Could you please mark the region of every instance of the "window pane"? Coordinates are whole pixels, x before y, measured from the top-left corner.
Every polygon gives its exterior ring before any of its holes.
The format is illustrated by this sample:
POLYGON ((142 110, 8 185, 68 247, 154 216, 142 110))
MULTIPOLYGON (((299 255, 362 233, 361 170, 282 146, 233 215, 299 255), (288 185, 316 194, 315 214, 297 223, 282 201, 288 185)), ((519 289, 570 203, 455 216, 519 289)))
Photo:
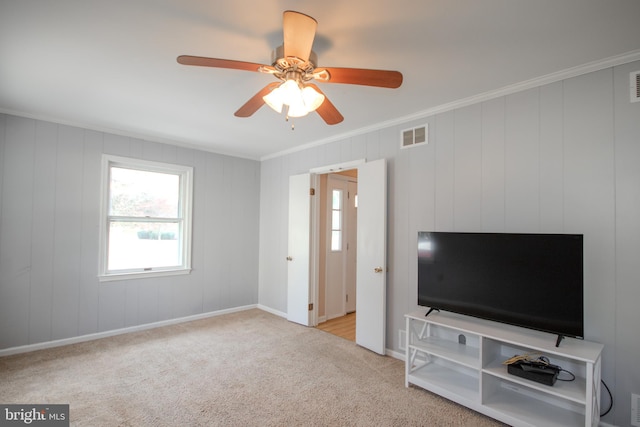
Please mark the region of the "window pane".
POLYGON ((179 214, 179 197, 180 175, 112 167, 110 171, 110 186, 109 215, 116 216, 151 217, 160 218, 177 218, 179 214))
POLYGON ((333 190, 332 195, 332 209, 341 209, 342 197, 342 190, 333 190))
POLYGON ((332 227, 330 227, 334 230, 338 230, 341 229, 341 211, 333 211, 332 214, 332 227))
POLYGON ((182 264, 180 253, 179 234, 179 227, 177 223, 129 222, 111 222, 109 229, 108 256, 108 270, 112 271, 117 270, 140 269, 158 267, 178 266, 182 264))
POLYGON ((334 251, 339 251, 342 249, 341 236, 341 231, 332 231, 331 246, 331 250, 334 251))

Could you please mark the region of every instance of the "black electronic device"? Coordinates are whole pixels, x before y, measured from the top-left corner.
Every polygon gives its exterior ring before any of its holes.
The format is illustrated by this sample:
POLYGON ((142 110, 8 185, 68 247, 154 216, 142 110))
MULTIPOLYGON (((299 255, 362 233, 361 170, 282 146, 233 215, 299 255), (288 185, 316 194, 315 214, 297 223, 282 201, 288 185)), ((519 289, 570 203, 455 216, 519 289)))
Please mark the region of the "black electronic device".
POLYGON ((547 332, 558 335, 557 346, 563 336, 583 338, 583 236, 579 234, 548 234, 445 232, 418 232, 418 304, 433 310, 444 310, 547 332))
POLYGON ((507 370, 509 374, 513 375, 550 386, 554 385, 562 368, 557 366, 536 361, 525 361, 521 360, 507 365, 507 370))

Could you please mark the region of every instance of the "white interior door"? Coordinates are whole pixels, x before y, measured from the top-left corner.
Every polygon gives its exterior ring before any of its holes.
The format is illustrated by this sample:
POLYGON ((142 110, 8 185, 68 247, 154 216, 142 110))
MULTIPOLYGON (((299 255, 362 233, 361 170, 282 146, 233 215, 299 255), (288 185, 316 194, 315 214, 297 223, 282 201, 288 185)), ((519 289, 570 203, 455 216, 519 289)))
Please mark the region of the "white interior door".
POLYGON ((386 160, 382 159, 363 164, 358 166, 357 259, 356 322, 356 343, 361 346, 380 354, 385 354, 386 345, 385 341, 386 329, 386 233, 387 193, 386 160))
POLYGON ((325 283, 325 316, 327 320, 346 315, 345 300, 345 267, 347 242, 345 238, 345 232, 347 228, 346 214, 348 182, 344 177, 332 174, 327 177, 327 204, 326 251, 325 258, 326 262, 325 283))
POLYGON ((309 304, 313 303, 313 295, 311 291, 310 247, 311 225, 311 199, 310 195, 311 181, 311 174, 302 174, 289 177, 289 209, 288 254, 287 258, 288 270, 287 320, 307 326, 312 325, 312 312, 309 308, 309 304))
POLYGON ((349 313, 356 311, 356 286, 357 274, 356 270, 357 260, 357 210, 355 204, 357 193, 357 182, 353 181, 349 181, 348 185, 347 222, 348 226, 346 236, 347 234, 346 262, 345 266, 346 288, 346 312, 349 313))

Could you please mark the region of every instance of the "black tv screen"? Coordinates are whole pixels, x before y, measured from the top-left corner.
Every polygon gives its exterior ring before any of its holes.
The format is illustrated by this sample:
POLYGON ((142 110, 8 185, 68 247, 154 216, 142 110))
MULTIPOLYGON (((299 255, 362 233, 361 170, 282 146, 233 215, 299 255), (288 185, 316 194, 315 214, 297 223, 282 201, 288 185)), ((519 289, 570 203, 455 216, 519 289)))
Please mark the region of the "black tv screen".
POLYGON ((418 305, 458 313, 548 332, 560 336, 583 338, 583 236, 578 234, 524 234, 502 233, 430 232, 418 232, 418 305))

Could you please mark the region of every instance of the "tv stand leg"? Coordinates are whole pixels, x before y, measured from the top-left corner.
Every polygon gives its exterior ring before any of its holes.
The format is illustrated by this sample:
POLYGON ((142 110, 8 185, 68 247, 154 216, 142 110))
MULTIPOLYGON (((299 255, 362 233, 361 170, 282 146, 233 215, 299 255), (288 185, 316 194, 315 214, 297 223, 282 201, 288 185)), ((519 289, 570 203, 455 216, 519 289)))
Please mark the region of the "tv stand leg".
POLYGON ((425 315, 426 318, 432 311, 437 311, 439 312, 440 310, 436 308, 430 308, 426 314, 425 315))
POLYGON ((559 347, 559 346, 561 342, 564 338, 564 336, 562 335, 558 335, 557 342, 556 340, 556 345, 554 346, 558 347, 559 347))

